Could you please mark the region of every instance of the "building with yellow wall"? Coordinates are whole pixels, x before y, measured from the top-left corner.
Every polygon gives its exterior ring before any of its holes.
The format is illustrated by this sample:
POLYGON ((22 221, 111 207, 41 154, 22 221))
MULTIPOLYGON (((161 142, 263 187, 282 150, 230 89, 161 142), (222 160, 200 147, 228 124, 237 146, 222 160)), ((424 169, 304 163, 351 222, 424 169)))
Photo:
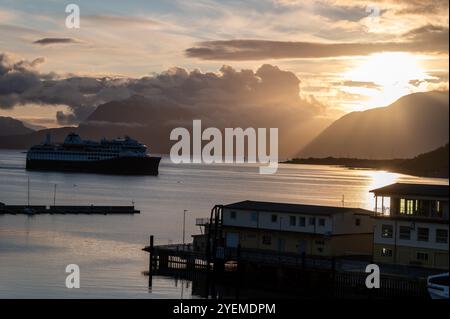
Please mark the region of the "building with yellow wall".
POLYGON ((253 201, 243 201, 223 206, 222 229, 226 247, 235 248, 239 245, 244 249, 254 249, 284 253, 293 253, 323 256, 335 256, 356 255, 371 256, 373 245, 373 220, 370 216, 374 213, 367 210, 356 208, 337 207, 253 201))
POLYGON ((448 269, 448 240, 449 224, 448 185, 430 185, 397 183, 370 191, 375 194, 376 202, 374 221, 374 262, 385 263, 443 269, 448 269))

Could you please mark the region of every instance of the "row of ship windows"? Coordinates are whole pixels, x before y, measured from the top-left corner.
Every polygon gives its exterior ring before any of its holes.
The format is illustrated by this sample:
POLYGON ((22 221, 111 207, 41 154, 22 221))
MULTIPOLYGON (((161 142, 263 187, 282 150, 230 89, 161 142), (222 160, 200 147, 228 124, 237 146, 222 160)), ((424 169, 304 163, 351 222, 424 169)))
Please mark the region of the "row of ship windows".
POLYGON ((80 155, 84 156, 86 155, 105 156, 117 155, 121 154, 119 152, 105 153, 83 152, 37 152, 32 155, 45 155, 49 156, 62 155, 68 156, 66 155, 80 155))

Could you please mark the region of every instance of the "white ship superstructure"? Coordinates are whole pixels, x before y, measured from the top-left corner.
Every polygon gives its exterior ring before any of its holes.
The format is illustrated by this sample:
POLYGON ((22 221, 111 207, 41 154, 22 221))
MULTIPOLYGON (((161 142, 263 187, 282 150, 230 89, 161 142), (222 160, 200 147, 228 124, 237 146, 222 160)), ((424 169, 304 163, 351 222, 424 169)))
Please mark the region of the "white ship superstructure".
POLYGON ((121 138, 110 140, 103 139, 100 143, 87 140, 82 140, 79 135, 72 133, 66 137, 63 144, 52 144, 49 138, 42 144, 31 147, 27 154, 27 159, 31 160, 74 161, 91 161, 106 160, 121 157, 144 157, 148 156, 146 146, 129 137, 121 138))
POLYGON ((158 175, 158 168, 161 157, 151 157, 146 146, 129 137, 121 138, 110 140, 103 139, 99 142, 86 140, 82 140, 78 134, 72 133, 65 138, 64 143, 58 144, 51 143, 49 135, 45 142, 31 147, 27 153, 27 169, 34 170, 67 171, 121 174, 152 175, 158 175))

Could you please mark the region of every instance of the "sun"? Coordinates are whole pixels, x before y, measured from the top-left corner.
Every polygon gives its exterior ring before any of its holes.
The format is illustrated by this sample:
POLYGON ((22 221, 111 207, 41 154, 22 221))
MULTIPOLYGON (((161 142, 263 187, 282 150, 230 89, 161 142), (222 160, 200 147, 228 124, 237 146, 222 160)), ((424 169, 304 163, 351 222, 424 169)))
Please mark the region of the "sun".
POLYGON ((374 107, 385 106, 393 102, 402 96, 420 90, 420 89, 412 85, 412 81, 418 82, 431 78, 422 65, 421 57, 413 54, 401 52, 390 52, 374 54, 357 60, 349 71, 343 74, 344 81, 365 82, 366 86, 350 86, 343 89, 349 93, 358 94, 368 97, 361 103, 361 109, 365 109, 374 107))

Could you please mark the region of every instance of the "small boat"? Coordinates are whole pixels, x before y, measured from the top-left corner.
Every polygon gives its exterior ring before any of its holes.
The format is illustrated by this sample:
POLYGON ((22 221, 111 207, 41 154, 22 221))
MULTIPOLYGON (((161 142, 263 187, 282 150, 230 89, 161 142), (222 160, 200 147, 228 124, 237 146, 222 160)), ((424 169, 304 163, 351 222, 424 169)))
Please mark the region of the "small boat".
POLYGON ((429 294, 432 299, 449 299, 449 272, 441 274, 430 276, 428 277, 427 282, 427 286, 429 294))

